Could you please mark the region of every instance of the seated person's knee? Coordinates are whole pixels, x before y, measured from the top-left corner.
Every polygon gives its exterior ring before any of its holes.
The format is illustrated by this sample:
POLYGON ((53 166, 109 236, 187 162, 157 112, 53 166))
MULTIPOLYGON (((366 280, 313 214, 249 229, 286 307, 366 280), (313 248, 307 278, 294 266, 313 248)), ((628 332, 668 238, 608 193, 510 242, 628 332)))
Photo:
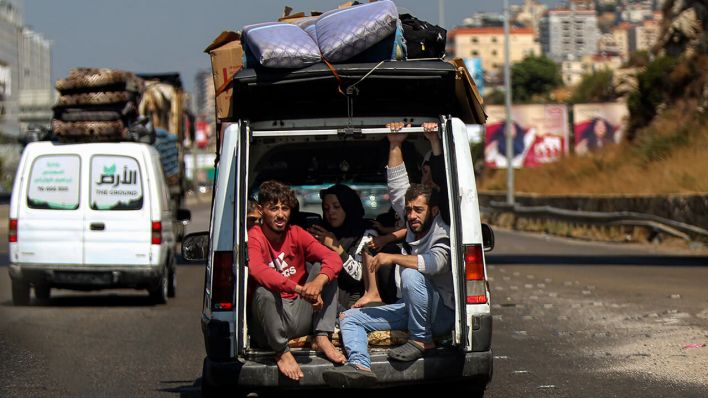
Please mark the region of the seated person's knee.
POLYGON ((404 289, 408 286, 418 284, 424 280, 424 277, 422 273, 415 269, 407 268, 403 268, 401 271, 401 285, 404 289))

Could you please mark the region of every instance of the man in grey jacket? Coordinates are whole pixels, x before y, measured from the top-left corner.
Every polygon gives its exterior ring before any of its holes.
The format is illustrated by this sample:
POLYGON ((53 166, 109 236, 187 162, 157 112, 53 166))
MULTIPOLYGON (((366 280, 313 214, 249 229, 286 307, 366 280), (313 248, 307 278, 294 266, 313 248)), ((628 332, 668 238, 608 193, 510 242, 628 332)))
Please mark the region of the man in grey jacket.
POLYGON ((450 256, 449 228, 441 219, 437 202, 437 193, 432 188, 417 184, 409 184, 408 178, 400 151, 400 143, 406 138, 393 133, 389 137, 391 148, 387 173, 389 189, 392 202, 403 202, 407 227, 406 241, 400 254, 380 253, 372 257, 367 254, 364 259, 369 268, 375 270, 381 266, 401 266, 401 299, 398 303, 377 307, 350 309, 339 316, 343 342, 348 356, 348 363, 344 366, 323 372, 323 378, 331 387, 359 388, 369 386, 377 381, 372 371, 368 349, 368 332, 379 330, 406 330, 410 333, 408 343, 388 351, 389 359, 397 361, 413 361, 425 355, 428 350, 435 347, 432 337, 450 333, 454 322, 454 303, 450 256))

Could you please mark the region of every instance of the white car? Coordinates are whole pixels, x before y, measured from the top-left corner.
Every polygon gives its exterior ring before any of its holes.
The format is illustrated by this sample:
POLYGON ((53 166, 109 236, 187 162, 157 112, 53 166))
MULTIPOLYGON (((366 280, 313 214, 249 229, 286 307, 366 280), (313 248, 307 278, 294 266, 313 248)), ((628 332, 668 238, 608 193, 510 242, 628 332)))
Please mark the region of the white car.
MULTIPOLYGON (((451 215, 451 253, 456 305, 454 329, 434 355, 407 364, 405 371, 388 361, 385 348, 370 348, 372 368, 382 386, 418 383, 444 382, 480 396, 492 375, 490 292, 488 287, 484 252, 493 246, 492 230, 481 224, 473 164, 465 124, 458 118, 441 116, 439 105, 450 99, 410 95, 406 90, 426 89, 448 93, 456 73, 452 65, 439 61, 427 62, 392 62, 379 67, 368 77, 373 82, 359 85, 361 91, 354 105, 355 116, 346 114, 345 98, 338 93, 330 71, 321 65, 296 71, 272 84, 246 72, 236 76, 236 92, 246 97, 233 100, 239 120, 225 130, 221 146, 209 232, 186 235, 182 245, 183 255, 187 260, 207 260, 202 323, 206 350, 201 389, 207 395, 225 388, 234 388, 240 392, 273 388, 309 388, 326 386, 321 373, 333 367, 332 363, 310 348, 291 349, 305 376, 298 382, 287 380, 278 372, 272 353, 252 346, 247 314, 248 268, 246 218, 246 203, 262 181, 275 179, 293 186, 331 184, 339 181, 349 185, 386 184, 385 167, 388 155, 387 122, 405 120, 418 127, 403 129, 410 133, 404 148, 404 160, 417 167, 430 146, 419 126, 424 122, 438 122, 442 128, 445 164, 451 215), (393 113, 388 116, 379 115, 387 109, 393 113), (386 79, 386 73, 396 75, 394 79, 386 79), (394 70, 405 66, 411 70, 394 70)), ((340 74, 354 83, 375 66, 356 64, 347 69, 347 65, 337 65, 340 74)), ((382 213, 388 209, 390 203, 379 203, 382 213)))
POLYGON ((30 288, 34 288, 36 299, 48 300, 52 288, 91 290, 110 288, 126 288, 147 289, 155 302, 163 303, 176 292, 176 261, 175 217, 186 221, 190 218, 189 211, 170 208, 169 193, 163 174, 158 152, 150 145, 138 143, 100 143, 58 144, 50 142, 34 142, 25 147, 18 167, 11 198, 9 216, 9 252, 13 302, 17 305, 29 304, 30 288))

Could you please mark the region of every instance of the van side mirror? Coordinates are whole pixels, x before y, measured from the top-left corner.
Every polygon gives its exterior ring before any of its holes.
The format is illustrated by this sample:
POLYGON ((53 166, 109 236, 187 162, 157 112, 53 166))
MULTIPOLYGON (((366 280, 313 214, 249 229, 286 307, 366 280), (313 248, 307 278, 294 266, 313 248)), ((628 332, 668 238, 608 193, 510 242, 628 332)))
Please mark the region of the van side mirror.
POLYGON ((487 252, 492 251, 495 245, 494 233, 492 229, 487 223, 481 223, 482 230, 483 246, 484 251, 487 252))
POLYGON ((183 239, 181 247, 181 253, 183 258, 188 261, 206 261, 209 249, 209 232, 198 232, 186 235, 183 239))
POLYGON ((183 209, 181 208, 177 210, 176 217, 177 221, 180 221, 184 223, 184 224, 188 223, 191 219, 191 211, 187 209, 183 209))

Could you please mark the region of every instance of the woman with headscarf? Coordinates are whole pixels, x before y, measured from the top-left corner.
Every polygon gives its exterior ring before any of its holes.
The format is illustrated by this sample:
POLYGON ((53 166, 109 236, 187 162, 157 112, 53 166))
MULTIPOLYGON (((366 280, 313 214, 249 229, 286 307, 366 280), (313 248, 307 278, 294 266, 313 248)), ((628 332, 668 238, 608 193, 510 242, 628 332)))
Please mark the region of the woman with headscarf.
POLYGON ((376 230, 370 227, 368 222, 364 218, 364 209, 359 195, 351 188, 342 184, 337 184, 320 191, 323 214, 323 225, 314 225, 308 229, 315 238, 327 247, 339 254, 343 262, 343 270, 337 278, 340 304, 346 308, 363 306, 381 302, 376 281, 375 273, 370 273, 364 262, 363 251, 367 249, 369 239, 377 234, 376 230))

